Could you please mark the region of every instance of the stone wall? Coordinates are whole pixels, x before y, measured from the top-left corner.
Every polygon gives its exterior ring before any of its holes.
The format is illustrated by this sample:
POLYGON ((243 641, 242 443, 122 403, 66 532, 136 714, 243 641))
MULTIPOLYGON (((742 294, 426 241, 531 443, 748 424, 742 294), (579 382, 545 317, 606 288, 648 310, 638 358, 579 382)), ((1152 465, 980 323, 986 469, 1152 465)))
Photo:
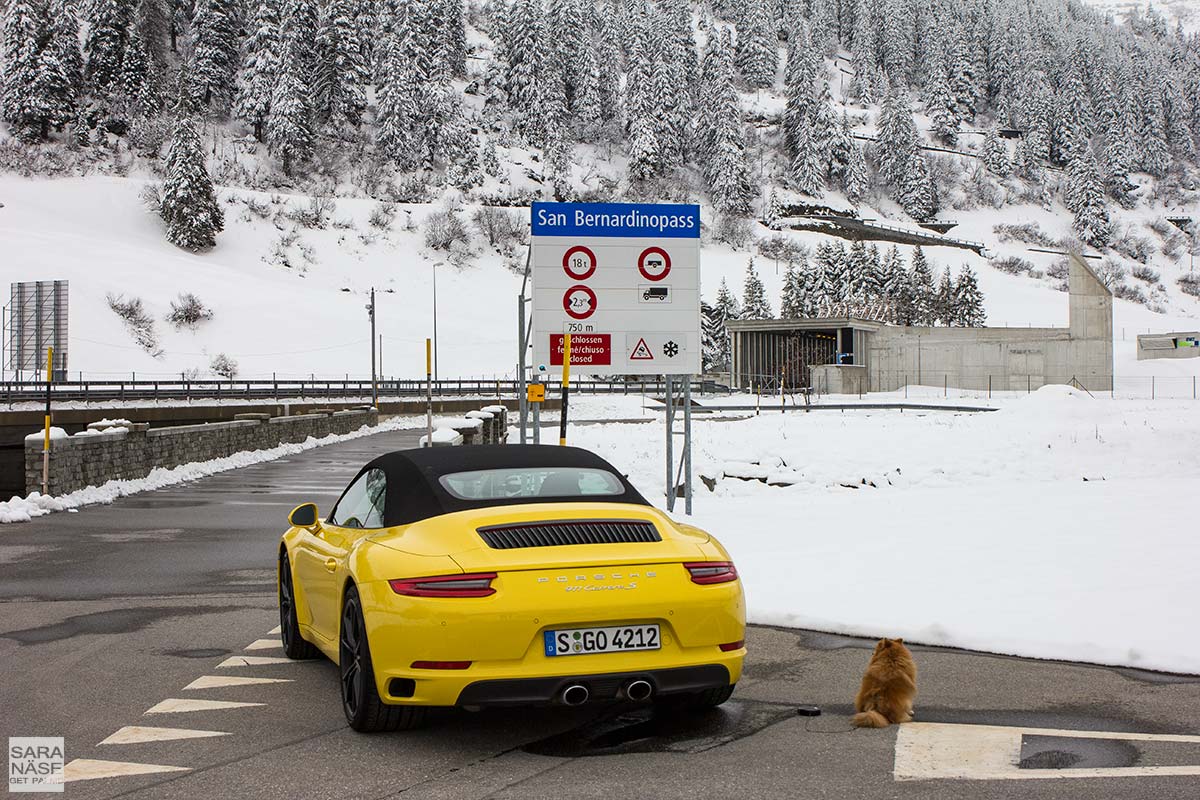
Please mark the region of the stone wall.
MULTIPOLYGON (((139 423, 52 440, 48 488, 51 495, 61 495, 116 479, 135 479, 144 477, 157 467, 167 468, 229 456, 239 452, 267 449, 286 443, 301 442, 310 436, 320 438, 330 434, 343 434, 378 424, 378 411, 373 408, 270 418, 267 414, 241 414, 235 421, 159 428, 139 423)), ((25 442, 25 475, 26 493, 42 490, 42 438, 25 442)))

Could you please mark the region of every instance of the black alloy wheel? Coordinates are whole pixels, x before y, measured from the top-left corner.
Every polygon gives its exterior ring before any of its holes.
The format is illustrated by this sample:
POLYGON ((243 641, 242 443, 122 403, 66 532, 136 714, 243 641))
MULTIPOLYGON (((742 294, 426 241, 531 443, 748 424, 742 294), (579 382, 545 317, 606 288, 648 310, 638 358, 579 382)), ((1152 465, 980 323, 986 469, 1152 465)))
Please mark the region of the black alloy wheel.
POLYGON ((378 694, 359 594, 352 584, 347 588, 343 603, 339 640, 339 665, 342 702, 344 713, 351 728, 360 732, 379 732, 411 729, 419 725, 424 719, 424 709, 416 706, 391 705, 383 702, 378 694))
POLYGON ((319 656, 320 652, 316 646, 303 639, 300 633, 294 601, 295 593, 289 558, 285 552, 280 555, 278 586, 281 642, 286 656, 290 659, 297 660, 311 659, 319 656))

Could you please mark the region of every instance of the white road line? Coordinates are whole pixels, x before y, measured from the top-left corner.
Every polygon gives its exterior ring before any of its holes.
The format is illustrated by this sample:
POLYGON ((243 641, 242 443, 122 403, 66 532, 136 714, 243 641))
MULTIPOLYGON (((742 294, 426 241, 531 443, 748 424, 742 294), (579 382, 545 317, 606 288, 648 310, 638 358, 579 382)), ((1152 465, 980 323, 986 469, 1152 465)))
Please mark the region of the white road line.
POLYGON ((264 678, 231 676, 202 676, 184 687, 184 691, 219 688, 237 686, 269 684, 287 682, 293 682, 289 679, 264 678))
POLYGON ((296 664, 297 662, 287 658, 279 657, 255 656, 233 656, 217 665, 217 669, 251 666, 260 666, 282 664, 296 664))
POLYGON ((190 771, 190 768, 162 765, 89 759, 75 759, 64 766, 64 780, 67 782, 126 776, 174 772, 190 771))
POLYGON ((262 638, 256 640, 244 648, 246 650, 257 650, 282 648, 282 640, 277 638, 271 639, 262 638))
POLYGON ((147 709, 146 714, 171 713, 179 713, 212 710, 223 710, 237 708, 263 706, 263 703, 224 701, 192 698, 188 699, 180 698, 169 698, 147 709))
POLYGON ((281 626, 277 625, 268 633, 272 635, 277 635, 281 634, 281 626))
POLYGON ((146 726, 124 726, 98 744, 100 745, 115 744, 130 744, 147 742, 227 736, 232 735, 226 732, 201 730, 169 728, 146 726))
POLYGON ((1200 743, 1200 736, 1184 735, 1070 730, 1037 728, 914 722, 899 726, 895 749, 894 776, 896 780, 960 779, 973 780, 1005 780, 1169 776, 1200 776, 1200 765, 1046 769, 1020 769, 1022 737, 1028 735, 1098 739, 1200 743))

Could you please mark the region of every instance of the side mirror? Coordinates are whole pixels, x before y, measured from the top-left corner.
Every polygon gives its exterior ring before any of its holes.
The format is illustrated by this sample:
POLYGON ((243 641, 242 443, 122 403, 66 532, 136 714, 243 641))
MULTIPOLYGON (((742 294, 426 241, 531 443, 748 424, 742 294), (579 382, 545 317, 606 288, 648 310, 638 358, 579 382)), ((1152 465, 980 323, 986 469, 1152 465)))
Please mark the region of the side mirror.
POLYGON ((317 506, 313 503, 306 503, 296 507, 291 511, 288 518, 291 525, 296 527, 311 528, 318 524, 318 511, 317 506))

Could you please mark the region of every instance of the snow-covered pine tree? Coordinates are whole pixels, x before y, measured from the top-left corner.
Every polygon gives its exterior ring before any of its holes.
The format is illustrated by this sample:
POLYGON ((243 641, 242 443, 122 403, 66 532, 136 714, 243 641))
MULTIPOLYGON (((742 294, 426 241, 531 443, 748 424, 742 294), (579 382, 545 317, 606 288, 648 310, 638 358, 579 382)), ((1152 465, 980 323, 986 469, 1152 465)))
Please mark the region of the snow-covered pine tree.
POLYGON ((164 185, 160 213, 166 225, 166 238, 172 243, 184 249, 195 251, 214 247, 216 236, 224 227, 224 217, 205 163, 205 157, 198 134, 190 119, 182 115, 176 122, 165 166, 167 175, 164 185))
POLYGON ((106 98, 113 90, 118 89, 121 78, 127 29, 134 10, 131 0, 95 0, 90 6, 88 31, 84 46, 86 61, 85 77, 94 93, 106 98))
POLYGON ((858 301, 865 299, 868 295, 868 286, 871 281, 869 257, 865 242, 859 238, 851 244, 846 262, 846 294, 848 299, 858 301))
POLYGON ((190 72, 192 98, 194 102, 222 111, 229 107, 235 88, 234 76, 238 66, 239 50, 239 30, 238 9, 234 0, 196 0, 191 30, 193 54, 190 72))
POLYGON ((1069 165, 1065 195, 1065 204, 1074 214, 1074 229, 1082 240, 1095 247, 1107 246, 1112 234, 1112 228, 1104 197, 1104 185, 1092 150, 1089 146, 1069 165))
POLYGON ((857 143, 852 143, 850 151, 850 158, 843 175, 843 190, 848 200, 856 205, 865 197, 868 187, 868 178, 866 161, 861 148, 857 143))
POLYGON ((462 0, 439 0, 439 11, 437 15, 441 31, 441 42, 440 53, 449 77, 466 77, 466 60, 468 48, 466 25, 466 11, 462 0))
POLYGON ((818 68, 817 55, 811 46, 808 28, 805 22, 801 19, 796 30, 790 38, 787 57, 785 93, 786 97, 783 118, 783 133, 785 153, 794 160, 797 153, 798 141, 817 102, 815 81, 818 68))
POLYGON ((798 319, 805 317, 805 306, 806 302, 803 272, 790 263, 785 270, 781 294, 780 319, 798 319))
POLYGON ((1111 133, 1104 143, 1104 181, 1108 193, 1122 205, 1130 205, 1133 201, 1133 193, 1136 187, 1130 180, 1129 173, 1134 168, 1136 156, 1134 138, 1133 122, 1130 113, 1120 113, 1111 127, 1111 133))
POLYGON ((167 0, 137 0, 133 14, 133 25, 141 39, 150 62, 149 72, 157 82, 167 65, 167 46, 171 23, 171 15, 167 0))
POLYGON ((792 162, 791 172, 794 188, 801 193, 816 198, 822 197, 825 186, 825 170, 817 144, 813 139, 811 126, 806 125, 801 128, 796 145, 796 154, 792 162))
POLYGON ((919 221, 932 219, 939 207, 939 202, 936 186, 929 172, 925 157, 920 150, 914 149, 911 154, 911 160, 907 172, 902 176, 900 184, 893 195, 912 218, 919 221))
POLYGON ((959 26, 954 41, 947 65, 948 77, 948 87, 956 103, 956 119, 969 121, 974 119, 980 101, 979 80, 980 67, 977 58, 983 54, 979 52, 979 43, 974 41, 967 26, 959 26))
POLYGON ((707 373, 720 372, 727 369, 727 335, 725 323, 716 307, 701 300, 702 370, 707 373))
POLYGON ((913 250, 909 275, 909 284, 911 295, 911 324, 921 326, 933 326, 935 322, 935 292, 931 267, 919 244, 913 250))
POLYGON ((1164 113, 1160 93, 1149 87, 1145 87, 1149 96, 1143 97, 1139 133, 1137 140, 1140 149, 1139 162, 1142 170, 1156 177, 1165 175, 1170 163, 1169 150, 1167 145, 1164 113))
POLYGON ((377 72, 376 94, 378 107, 376 123, 376 146, 385 157, 402 170, 416 169, 424 160, 428 149, 426 142, 427 127, 419 123, 420 109, 418 93, 421 89, 408 43, 410 36, 406 18, 397 16, 394 21, 381 49, 382 62, 377 72))
POLYGON ((1000 138, 996 129, 993 127, 988 129, 983 145, 981 157, 986 168, 990 173, 998 177, 1006 177, 1012 172, 1012 165, 1009 159, 1007 147, 1000 138))
POLYGON ((299 39, 300 27, 294 27, 295 20, 285 18, 283 25, 283 57, 280 64, 279 79, 272 96, 267 123, 267 143, 270 150, 281 162, 285 173, 290 175, 294 166, 306 160, 312 154, 315 138, 309 89, 302 71, 306 62, 300 51, 311 46, 311 42, 299 39))
POLYGON ((714 207, 720 212, 740 215, 748 212, 753 191, 750 185, 739 99, 733 84, 732 69, 732 52, 727 28, 710 42, 710 76, 714 82, 713 89, 703 109, 700 140, 709 143, 703 167, 714 207))
MULTIPOLYGON (((852 156, 851 152, 854 146, 854 141, 847 113, 843 111, 840 121, 833 128, 828 152, 829 162, 829 173, 832 180, 843 183, 852 156)), ((832 106, 829 106, 829 111, 832 116, 832 106)))
POLYGON ((885 0, 880 11, 883 25, 880 40, 881 59, 890 84, 894 86, 906 86, 910 83, 913 70, 913 15, 904 0, 885 0))
POLYGON ((956 318, 956 303, 955 286, 950 267, 946 266, 942 273, 933 298, 933 321, 935 325, 951 326, 955 324, 956 318))
POLYGON ((880 173, 885 183, 890 187, 898 187, 912 163, 912 157, 918 146, 918 137, 908 102, 907 92, 900 88, 892 88, 884 99, 880 117, 878 139, 878 154, 880 173))
POLYGON ((986 322, 986 313, 984 307, 984 296, 978 285, 977 279, 969 265, 963 264, 954 288, 954 319, 952 324, 963 327, 982 327, 986 322))
POLYGON ((750 257, 747 265, 743 293, 743 300, 742 319, 761 320, 773 318, 773 313, 765 292, 765 288, 754 266, 754 258, 750 257))
POLYGON ((755 88, 765 88, 773 85, 778 63, 778 41, 777 30, 772 23, 767 0, 745 0, 745 6, 737 30, 736 63, 739 71, 748 85, 755 88))
POLYGON ((233 109, 236 116, 252 127, 256 139, 260 142, 266 141, 266 125, 270 107, 271 96, 278 77, 281 44, 279 10, 279 0, 257 0, 245 46, 245 55, 242 68, 237 78, 237 90, 233 109))
POLYGON ((39 49, 45 26, 43 8, 30 0, 11 0, 4 12, 0 35, 2 46, 0 53, 0 113, 15 135, 23 139, 34 140, 44 135, 46 114, 36 90, 39 71, 39 49))
POLYGON ((505 58, 504 84, 509 106, 517 116, 517 131, 532 143, 538 143, 545 132, 545 118, 541 82, 543 76, 544 16, 541 0, 515 0, 508 13, 503 53, 505 58))
POLYGON ((728 287, 726 280, 722 278, 713 307, 715 317, 719 322, 719 330, 713 331, 720 346, 720 369, 728 369, 731 362, 731 344, 726 322, 742 318, 741 305, 736 296, 728 287))
POLYGON ((367 104, 366 89, 370 81, 370 73, 363 55, 363 47, 359 39, 360 30, 356 20, 358 0, 329 0, 320 19, 316 43, 318 57, 314 87, 314 113, 335 128, 343 126, 358 127, 367 104))
POLYGON ((570 141, 559 127, 553 125, 547 136, 547 143, 544 150, 544 159, 549 183, 553 191, 553 198, 560 202, 572 199, 574 192, 571 175, 573 147, 570 141))
POLYGON ((948 145, 954 145, 957 141, 960 123, 958 100, 951 91, 949 77, 943 56, 939 54, 930 66, 925 89, 925 107, 931 121, 933 135, 942 142, 948 145))
POLYGON ((848 255, 842 243, 829 243, 823 253, 818 246, 816 260, 821 282, 818 294, 821 305, 844 302, 849 299, 848 286, 848 255))
POLYGON ((779 199, 776 189, 772 187, 769 193, 768 199, 763 210, 762 219, 763 223, 769 228, 775 228, 783 213, 782 205, 779 199))

